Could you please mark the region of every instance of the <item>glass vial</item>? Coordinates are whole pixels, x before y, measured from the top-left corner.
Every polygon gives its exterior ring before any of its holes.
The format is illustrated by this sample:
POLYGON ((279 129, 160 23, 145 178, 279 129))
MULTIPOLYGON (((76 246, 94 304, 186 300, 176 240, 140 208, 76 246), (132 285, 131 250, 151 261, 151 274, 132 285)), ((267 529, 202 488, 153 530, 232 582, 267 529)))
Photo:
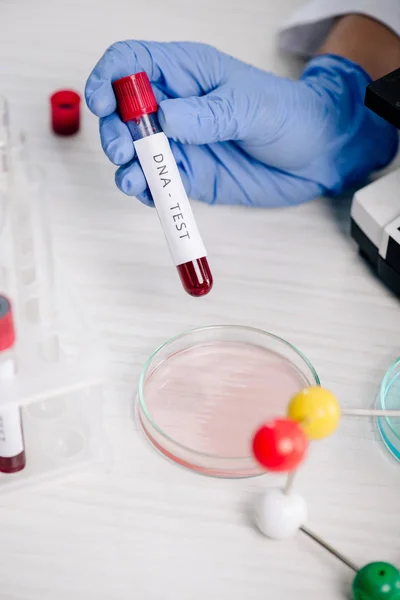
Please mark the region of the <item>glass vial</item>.
POLYGON ((207 294, 212 288, 213 280, 206 256, 206 250, 197 227, 191 207, 174 157, 168 140, 162 130, 157 117, 158 106, 146 73, 140 72, 115 81, 113 85, 121 118, 127 125, 132 137, 138 158, 146 179, 175 265, 178 271, 183 287, 190 295, 198 297, 207 294))
MULTIPOLYGON (((0 472, 9 474, 18 472, 24 469, 26 463, 21 413, 20 407, 12 405, 0 406, 0 472)), ((11 305, 8 299, 4 296, 0 295, 0 386, 2 381, 7 381, 11 379, 15 376, 16 368, 16 364, 14 348, 15 340, 15 333, 11 305)))

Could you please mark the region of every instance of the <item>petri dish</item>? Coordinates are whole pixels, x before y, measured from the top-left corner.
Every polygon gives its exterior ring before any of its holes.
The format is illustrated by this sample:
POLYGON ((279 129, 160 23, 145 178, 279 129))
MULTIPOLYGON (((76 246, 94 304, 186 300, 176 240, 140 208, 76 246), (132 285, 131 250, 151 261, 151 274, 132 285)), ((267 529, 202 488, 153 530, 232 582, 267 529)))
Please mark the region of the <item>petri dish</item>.
POLYGON ((251 445, 254 433, 261 424, 270 418, 285 415, 290 397, 304 387, 320 384, 318 376, 310 361, 290 343, 270 333, 249 327, 224 325, 204 327, 183 333, 164 343, 150 356, 141 373, 138 390, 137 413, 144 433, 153 446, 165 456, 180 465, 205 475, 229 478, 255 477, 263 472, 252 456, 251 445))
MULTIPOLYGON (((385 410, 400 410, 400 357, 389 367, 383 379, 376 403, 377 408, 385 410)), ((377 418, 377 423, 379 432, 385 445, 392 455, 398 460, 400 460, 400 417, 393 417, 387 416, 377 418)))

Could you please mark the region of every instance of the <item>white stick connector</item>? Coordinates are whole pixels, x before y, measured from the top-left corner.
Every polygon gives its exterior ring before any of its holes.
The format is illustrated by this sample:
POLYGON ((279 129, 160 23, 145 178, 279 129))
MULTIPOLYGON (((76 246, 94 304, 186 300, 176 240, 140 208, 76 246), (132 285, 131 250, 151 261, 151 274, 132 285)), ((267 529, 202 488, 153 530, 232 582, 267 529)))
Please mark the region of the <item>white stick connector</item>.
POLYGON ((189 200, 185 191, 179 171, 168 140, 164 133, 160 132, 133 142, 146 179, 169 247, 173 261, 176 266, 207 256, 206 250, 197 227, 189 200))
POLYGON ((358 408, 350 409, 352 408, 347 409, 343 408, 342 413, 343 416, 364 416, 381 417, 385 417, 385 416, 394 418, 395 417, 400 417, 400 410, 395 410, 385 409, 387 410, 379 409, 366 409, 358 408))

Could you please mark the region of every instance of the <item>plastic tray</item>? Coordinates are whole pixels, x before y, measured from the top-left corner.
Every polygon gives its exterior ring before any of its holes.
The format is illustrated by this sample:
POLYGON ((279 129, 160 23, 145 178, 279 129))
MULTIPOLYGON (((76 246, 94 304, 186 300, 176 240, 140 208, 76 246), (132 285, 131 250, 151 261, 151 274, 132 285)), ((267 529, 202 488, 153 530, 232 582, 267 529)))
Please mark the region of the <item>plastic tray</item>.
POLYGON ((47 210, 41 174, 24 160, 23 148, 19 148, 12 161, 13 169, 7 174, 0 174, 2 226, 0 230, 0 291, 10 299, 13 307, 17 341, 15 348, 17 375, 8 382, 2 380, 0 391, 0 407, 12 404, 21 407, 26 456, 26 468, 12 475, 0 473, 0 492, 43 479, 105 457, 102 425, 102 384, 105 374, 105 359, 102 346, 80 310, 75 307, 70 294, 65 291, 64 273, 54 271, 50 228, 46 220, 47 210))

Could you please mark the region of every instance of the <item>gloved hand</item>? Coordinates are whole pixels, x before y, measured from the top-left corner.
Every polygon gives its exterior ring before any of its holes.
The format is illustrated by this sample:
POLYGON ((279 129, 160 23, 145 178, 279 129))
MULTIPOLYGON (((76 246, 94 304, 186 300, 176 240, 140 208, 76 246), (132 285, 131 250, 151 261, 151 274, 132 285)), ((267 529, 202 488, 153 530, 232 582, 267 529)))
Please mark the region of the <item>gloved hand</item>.
POLYGON ((159 119, 166 135, 173 140, 171 145, 189 197, 210 203, 235 204, 271 207, 298 204, 323 194, 338 194, 345 188, 363 180, 371 171, 385 167, 397 153, 397 130, 363 106, 365 89, 371 79, 360 67, 346 59, 330 55, 322 55, 311 60, 299 81, 278 77, 237 60, 209 46, 195 43, 165 43, 131 41, 116 43, 107 50, 88 78, 85 94, 89 109, 100 118, 100 132, 103 149, 113 164, 121 165, 116 174, 116 184, 126 194, 137 196, 145 203, 152 203, 145 179, 134 153, 132 140, 127 128, 118 117, 111 81, 142 70, 147 72, 159 103, 159 119))

